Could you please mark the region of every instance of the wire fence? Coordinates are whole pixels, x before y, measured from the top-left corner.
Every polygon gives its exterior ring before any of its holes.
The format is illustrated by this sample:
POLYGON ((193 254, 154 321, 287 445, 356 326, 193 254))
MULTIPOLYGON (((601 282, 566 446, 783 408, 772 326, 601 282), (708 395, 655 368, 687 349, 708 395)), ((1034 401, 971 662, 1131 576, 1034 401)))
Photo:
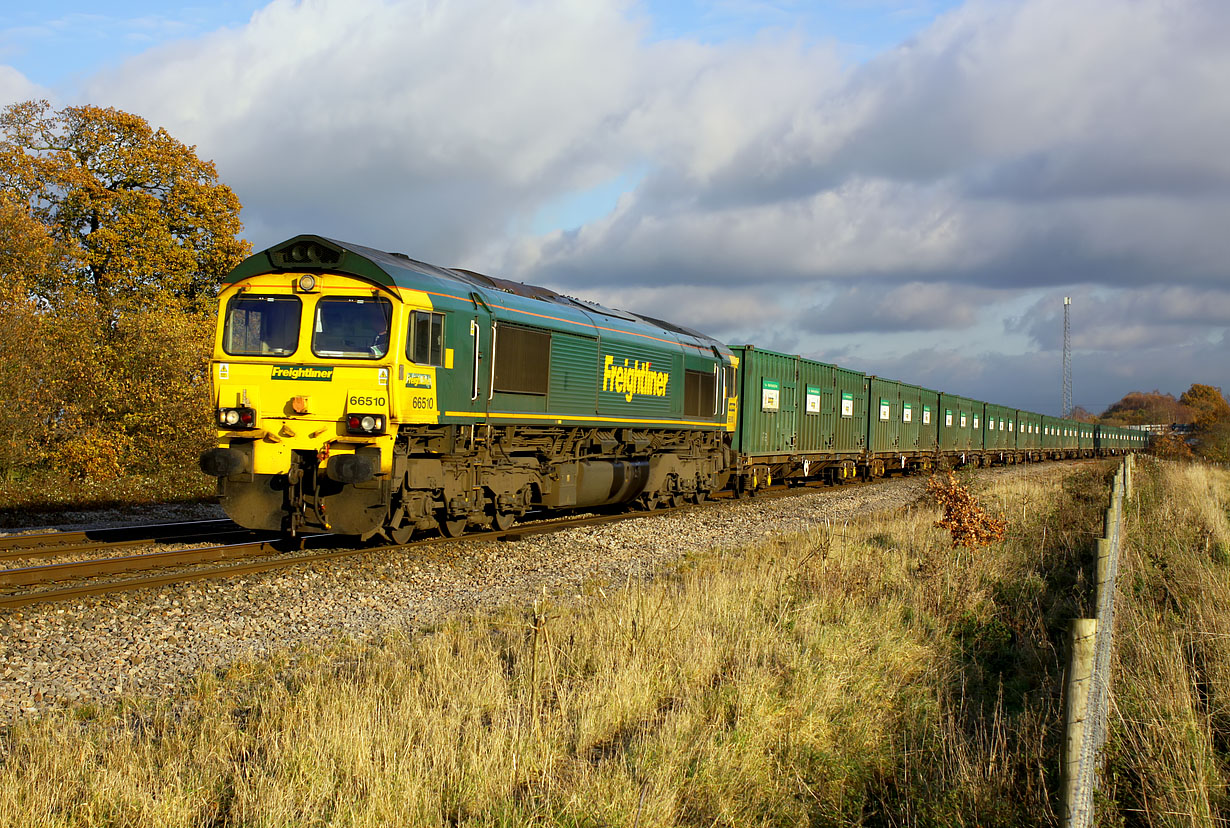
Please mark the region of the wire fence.
POLYGON ((1065 745, 1062 770, 1065 825, 1071 828, 1086 828, 1094 823, 1094 793, 1098 783, 1097 770, 1101 763, 1101 753, 1107 737, 1112 643, 1113 645, 1115 587, 1119 564, 1124 506, 1131 498, 1131 481, 1134 465, 1133 455, 1128 455, 1115 476, 1106 516, 1103 537, 1097 541, 1097 565, 1095 617, 1074 620, 1071 633, 1071 653, 1066 692, 1065 745))

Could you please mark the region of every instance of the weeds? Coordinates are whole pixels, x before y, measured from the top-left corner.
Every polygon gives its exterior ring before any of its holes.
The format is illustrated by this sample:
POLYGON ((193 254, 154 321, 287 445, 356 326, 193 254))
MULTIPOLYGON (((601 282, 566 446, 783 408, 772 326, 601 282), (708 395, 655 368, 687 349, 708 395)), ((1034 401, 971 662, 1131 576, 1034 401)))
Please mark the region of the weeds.
POLYGON ((969 554, 936 528, 937 510, 915 506, 896 514, 873 516, 740 550, 701 556, 648 584, 594 584, 581 601, 561 602, 544 595, 533 606, 444 623, 430 632, 334 645, 203 676, 175 706, 142 703, 14 727, 0 778, 0 823, 18 825, 528 825, 1015 825, 1053 822, 1052 798, 1057 781, 1059 630, 1047 620, 1078 601, 1080 578, 1065 570, 1084 561, 1104 499, 1084 498, 1099 476, 1074 486, 1059 466, 1050 481, 994 484, 981 495, 1010 519, 1006 539, 969 554))
POLYGON ((55 468, 23 469, 10 469, 0 472, 0 527, 28 523, 31 513, 53 514, 91 508, 120 508, 157 503, 205 501, 215 497, 216 481, 203 475, 196 467, 167 467, 158 472, 145 475, 126 475, 108 479, 90 478, 69 480, 55 468))
POLYGON ((964 486, 958 483, 954 474, 949 470, 946 479, 935 475, 928 481, 927 490, 943 510, 943 516, 935 523, 936 527, 948 530, 951 534, 953 547, 963 547, 976 548, 1003 541, 1008 521, 1002 517, 993 517, 980 508, 974 495, 964 486))
POLYGON ((1226 781, 1230 772, 1230 571, 1223 551, 1230 548, 1230 473, 1195 464, 1153 462, 1137 466, 1135 507, 1127 511, 1124 556, 1121 564, 1112 693, 1111 732, 1107 747, 1105 812, 1113 823, 1128 826, 1221 826, 1230 821, 1230 796, 1226 781))

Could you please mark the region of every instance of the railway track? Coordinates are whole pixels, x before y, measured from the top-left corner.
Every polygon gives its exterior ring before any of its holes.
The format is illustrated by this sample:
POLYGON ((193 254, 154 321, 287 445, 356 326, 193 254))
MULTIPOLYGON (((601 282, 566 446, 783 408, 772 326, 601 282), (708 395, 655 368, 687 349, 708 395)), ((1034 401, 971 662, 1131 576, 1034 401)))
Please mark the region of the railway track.
MULTIPOLYGON (((0 537, 0 562, 72 556, 73 560, 0 569, 0 609, 142 589, 197 580, 232 577, 374 553, 428 548, 433 546, 478 540, 513 540, 528 536, 669 514, 698 505, 684 504, 650 511, 630 511, 551 518, 516 524, 508 529, 468 533, 459 538, 430 536, 402 544, 338 546, 340 535, 310 535, 292 539, 255 534, 224 519, 186 523, 143 525, 86 531, 0 537), (136 554, 76 559, 81 553, 119 550, 126 547, 198 542, 245 534, 243 542, 163 550, 136 554)), ((789 487, 777 485, 756 497, 777 498, 818 491, 816 486, 789 487)), ((868 484, 851 482, 827 490, 837 493, 868 484)), ((729 492, 716 495, 713 502, 733 499, 729 492)))
MULTIPOLYGON (((628 512, 550 519, 515 525, 509 529, 469 533, 460 538, 426 537, 407 544, 361 545, 338 547, 338 535, 314 535, 291 539, 262 539, 239 543, 177 549, 111 557, 97 557, 0 570, 0 608, 11 608, 211 578, 225 578, 367 554, 486 539, 514 540, 520 537, 670 513, 685 506, 651 512, 628 512), (135 576, 115 580, 113 576, 126 574, 135 576), (51 586, 66 581, 76 582, 66 586, 51 586)), ((0 539, 0 560, 55 557, 97 550, 109 550, 154 542, 148 537, 138 539, 143 527, 124 527, 122 531, 133 533, 133 540, 105 541, 84 537, 98 532, 16 536, 0 539), (68 542, 56 545, 53 541, 60 534, 68 542)), ((195 539, 195 535, 185 529, 184 534, 171 537, 195 539)), ((216 521, 220 526, 231 521, 216 521)))
POLYGON ((61 556, 105 549, 113 549, 142 544, 156 544, 174 542, 186 543, 220 539, 225 537, 254 536, 253 532, 239 526, 228 518, 209 520, 155 524, 139 524, 131 526, 75 531, 23 534, 0 537, 0 560, 61 556))

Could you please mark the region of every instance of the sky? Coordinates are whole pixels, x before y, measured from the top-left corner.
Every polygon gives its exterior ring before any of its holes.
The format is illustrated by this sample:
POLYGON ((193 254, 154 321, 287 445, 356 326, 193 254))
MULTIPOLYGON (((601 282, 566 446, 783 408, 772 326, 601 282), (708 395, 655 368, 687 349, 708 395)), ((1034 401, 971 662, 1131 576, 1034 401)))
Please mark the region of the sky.
POLYGON ((309 232, 533 284, 688 325, 732 344, 749 343, 1000 403, 1058 415, 1062 388, 1063 298, 1071 297, 1073 402, 1097 413, 1132 390, 1181 393, 1196 381, 1230 389, 1230 18, 1225 0, 644 0, 225 0, 196 4, 53 0, 0 11, 0 105, 40 97, 60 106, 88 103, 136 112, 210 159, 242 202, 246 237, 256 250, 309 232))

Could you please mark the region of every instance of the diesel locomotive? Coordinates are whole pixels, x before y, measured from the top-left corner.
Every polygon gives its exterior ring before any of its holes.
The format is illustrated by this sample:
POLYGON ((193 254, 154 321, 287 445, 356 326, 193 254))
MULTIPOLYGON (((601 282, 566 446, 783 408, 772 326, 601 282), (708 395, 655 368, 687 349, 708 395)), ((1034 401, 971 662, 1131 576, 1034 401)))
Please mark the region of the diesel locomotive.
POLYGON ((453 537, 473 526, 505 529, 531 509, 576 509, 619 504, 645 509, 702 500, 717 490, 752 493, 774 480, 832 482, 925 470, 940 465, 1011 463, 1137 450, 1147 446, 1144 433, 1085 424, 984 403, 748 345, 733 347, 671 322, 606 307, 537 287, 307 234, 254 254, 228 275, 222 286, 211 373, 219 444, 201 456, 201 469, 218 479, 219 497, 229 516, 242 526, 294 534, 328 532, 405 542, 417 530, 436 530, 453 537))
POLYGON ((291 532, 331 532, 404 541, 417 529, 437 528, 451 537, 471 526, 507 527, 530 508, 566 509, 632 502, 644 508, 702 498, 727 485, 732 464, 728 438, 737 414, 734 353, 717 340, 667 322, 607 308, 538 288, 314 236, 301 236, 249 257, 224 280, 212 367, 219 445, 200 458, 203 471, 219 478, 219 495, 228 514, 242 526, 291 532))

